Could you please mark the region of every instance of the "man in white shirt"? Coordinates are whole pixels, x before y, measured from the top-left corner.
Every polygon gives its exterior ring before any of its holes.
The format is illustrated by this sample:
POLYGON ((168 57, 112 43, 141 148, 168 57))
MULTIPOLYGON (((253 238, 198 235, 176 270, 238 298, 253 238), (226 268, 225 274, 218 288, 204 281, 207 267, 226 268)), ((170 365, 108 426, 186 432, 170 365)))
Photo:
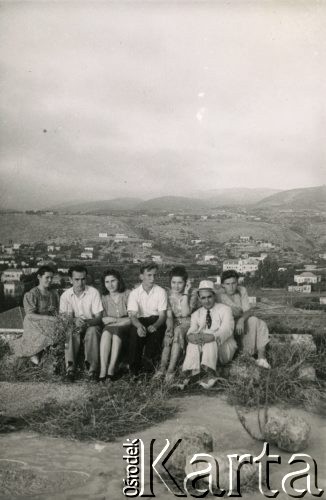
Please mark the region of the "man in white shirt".
POLYGON ((214 286, 213 282, 206 280, 200 282, 198 290, 198 295, 202 306, 191 315, 191 324, 187 334, 188 343, 185 358, 182 369, 186 376, 182 384, 177 385, 182 388, 189 383, 191 376, 199 374, 202 369, 207 376, 199 382, 202 387, 209 388, 213 386, 217 381, 216 374, 216 369, 217 363, 225 364, 232 360, 237 347, 236 343, 233 336, 234 326, 234 321, 231 308, 222 304, 217 304, 214 286))
POLYGON ((86 285, 87 268, 81 266, 75 266, 69 269, 70 280, 72 287, 65 291, 60 298, 60 313, 72 317, 74 326, 67 334, 65 353, 65 358, 67 374, 67 378, 72 381, 74 380, 76 366, 76 362, 82 338, 84 342, 85 363, 88 369, 88 374, 91 379, 96 379, 99 363, 99 343, 101 330, 100 328, 103 308, 99 292, 93 287, 86 285))
POLYGON ((137 375, 140 371, 143 359, 145 371, 152 371, 155 367, 155 363, 159 358, 161 352, 162 342, 165 330, 167 303, 167 295, 165 290, 161 287, 155 284, 155 280, 158 269, 158 265, 151 263, 141 265, 140 272, 141 285, 131 291, 128 301, 128 311, 132 325, 130 333, 129 352, 129 366, 132 374, 137 375))
POLYGON ((218 294, 218 301, 231 307, 235 322, 235 328, 234 335, 239 338, 240 349, 252 355, 257 355, 256 363, 263 368, 270 369, 271 367, 266 358, 266 347, 269 341, 269 332, 267 324, 259 318, 255 317, 254 312, 251 308, 246 288, 238 284, 239 276, 237 272, 233 270, 223 271, 221 278, 222 287, 218 294))

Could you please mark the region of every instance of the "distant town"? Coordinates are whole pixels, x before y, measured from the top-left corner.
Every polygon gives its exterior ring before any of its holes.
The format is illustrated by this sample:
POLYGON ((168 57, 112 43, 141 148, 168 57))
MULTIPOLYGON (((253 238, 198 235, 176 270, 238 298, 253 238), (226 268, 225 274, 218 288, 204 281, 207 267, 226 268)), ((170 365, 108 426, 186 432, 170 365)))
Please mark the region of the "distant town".
POLYGON ((46 264, 53 266, 56 271, 54 285, 61 291, 69 286, 68 269, 72 264, 83 263, 89 268, 90 282, 100 288, 100 276, 105 268, 115 267, 123 271, 128 287, 137 284, 139 263, 150 260, 160 265, 160 283, 166 286, 169 268, 175 263, 184 263, 195 283, 202 277, 212 277, 218 286, 221 271, 235 269, 252 291, 253 300, 260 295, 259 290, 266 288, 283 290, 291 299, 291 303, 307 309, 326 309, 326 238, 325 231, 326 211, 298 209, 228 207, 195 211, 188 210, 137 212, 120 210, 109 213, 75 214, 53 211, 31 211, 0 214, 3 227, 11 225, 11 238, 3 231, 0 247, 0 271, 1 275, 0 300, 2 312, 22 304, 22 298, 25 292, 35 285, 35 273, 40 266, 46 264), (15 229, 19 221, 24 225, 20 239, 15 229), (42 242, 39 237, 41 230, 43 235, 42 242))

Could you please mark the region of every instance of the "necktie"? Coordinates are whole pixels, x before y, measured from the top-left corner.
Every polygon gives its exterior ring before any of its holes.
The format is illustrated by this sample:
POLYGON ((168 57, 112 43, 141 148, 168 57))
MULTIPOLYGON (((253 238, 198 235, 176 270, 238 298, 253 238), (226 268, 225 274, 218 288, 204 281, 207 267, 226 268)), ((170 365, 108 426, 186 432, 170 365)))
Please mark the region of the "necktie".
POLYGON ((206 325, 208 329, 210 329, 212 324, 212 320, 210 310, 207 310, 206 319, 206 325))

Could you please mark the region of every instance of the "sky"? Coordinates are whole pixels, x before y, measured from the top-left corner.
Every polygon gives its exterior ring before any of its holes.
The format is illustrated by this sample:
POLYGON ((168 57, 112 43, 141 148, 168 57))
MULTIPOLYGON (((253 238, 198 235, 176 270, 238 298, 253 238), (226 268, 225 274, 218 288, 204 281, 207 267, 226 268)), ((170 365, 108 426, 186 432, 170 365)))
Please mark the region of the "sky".
POLYGON ((0 194, 2 207, 25 208, 42 208, 66 202, 100 200, 124 196, 147 198, 166 195, 186 195, 201 190, 240 187, 288 189, 326 184, 325 151, 326 1, 281 1, 142 1, 124 2, 48 1, 0 2, 0 194))

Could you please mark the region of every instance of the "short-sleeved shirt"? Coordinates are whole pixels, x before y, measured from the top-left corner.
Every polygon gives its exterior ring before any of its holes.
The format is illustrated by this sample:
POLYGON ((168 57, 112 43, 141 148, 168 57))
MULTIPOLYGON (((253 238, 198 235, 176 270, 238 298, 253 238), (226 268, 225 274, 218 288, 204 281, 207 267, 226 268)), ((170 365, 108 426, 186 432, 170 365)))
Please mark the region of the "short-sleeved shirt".
POLYGON ((102 303, 104 311, 104 315, 107 316, 119 318, 128 316, 128 311, 127 307, 128 303, 128 298, 130 293, 129 289, 125 291, 120 293, 117 297, 117 303, 113 300, 110 294, 102 295, 102 303))
POLYGON ((128 312, 132 313, 136 313, 140 317, 144 317, 157 316, 161 312, 167 310, 167 295, 165 290, 161 287, 155 284, 150 291, 146 292, 141 284, 140 286, 130 292, 128 303, 128 312))
MULTIPOLYGON (((169 289, 167 293, 168 295, 168 310, 171 310, 174 316, 174 317, 178 318, 183 317, 181 304, 183 297, 183 295, 179 296, 172 293, 171 289, 169 289)), ((190 310, 190 313, 197 309, 196 304, 197 306, 197 290, 192 290, 188 297, 189 306, 190 310)))
POLYGON ((60 299, 60 313, 72 314, 76 317, 84 317, 84 319, 92 319, 96 315, 103 311, 103 308, 100 295, 98 291, 93 287, 87 285, 84 291, 79 297, 75 294, 72 287, 65 291, 62 295, 60 299))
POLYGON ((38 287, 34 287, 28 292, 24 296, 23 304, 26 315, 31 313, 43 315, 52 315, 59 310, 59 296, 56 290, 50 288, 46 293, 42 293, 38 287))
POLYGON ((222 288, 218 296, 218 300, 219 302, 229 306, 232 309, 234 306, 241 309, 243 313, 249 311, 251 308, 247 291, 245 287, 239 286, 235 294, 231 296, 226 294, 222 288))

